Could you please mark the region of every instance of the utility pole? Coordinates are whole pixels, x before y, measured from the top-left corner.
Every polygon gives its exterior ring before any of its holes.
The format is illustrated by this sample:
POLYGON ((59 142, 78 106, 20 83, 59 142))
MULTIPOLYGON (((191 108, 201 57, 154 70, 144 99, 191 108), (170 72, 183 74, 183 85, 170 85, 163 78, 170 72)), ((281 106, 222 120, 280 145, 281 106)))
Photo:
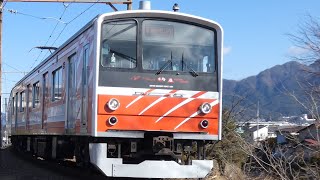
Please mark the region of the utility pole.
POLYGON ((257 136, 258 140, 260 140, 259 137, 259 125, 260 115, 259 111, 260 107, 259 102, 258 100, 257 109, 257 117, 256 122, 257 120, 257 136))
POLYGON ((0 9, 1 7, 0 12, 0 139, 1 137, 0 142, 0 149, 2 146, 3 133, 2 122, 2 108, 1 110, 2 102, 1 100, 2 96, 2 15, 3 17, 2 12, 3 12, 2 8, 3 4, 3 0, 0 0, 0 9))

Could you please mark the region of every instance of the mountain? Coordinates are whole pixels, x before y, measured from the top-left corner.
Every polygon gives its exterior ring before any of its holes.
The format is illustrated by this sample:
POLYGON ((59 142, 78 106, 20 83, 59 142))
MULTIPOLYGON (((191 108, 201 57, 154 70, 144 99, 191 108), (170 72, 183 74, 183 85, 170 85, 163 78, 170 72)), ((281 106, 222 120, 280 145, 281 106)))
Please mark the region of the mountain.
POLYGON ((292 93, 300 99, 305 99, 306 95, 305 90, 310 88, 307 84, 320 84, 320 75, 314 72, 320 72, 320 59, 312 64, 306 65, 293 61, 288 62, 282 65, 277 65, 269 69, 264 70, 257 75, 246 78, 239 81, 231 80, 224 80, 223 91, 223 104, 224 108, 233 109, 240 112, 239 120, 247 120, 257 116, 258 102, 259 104, 259 117, 266 119, 274 119, 283 116, 289 116, 305 114, 309 112, 304 108, 293 98, 288 94, 292 93), (233 107, 235 104, 239 104, 237 106, 233 107))

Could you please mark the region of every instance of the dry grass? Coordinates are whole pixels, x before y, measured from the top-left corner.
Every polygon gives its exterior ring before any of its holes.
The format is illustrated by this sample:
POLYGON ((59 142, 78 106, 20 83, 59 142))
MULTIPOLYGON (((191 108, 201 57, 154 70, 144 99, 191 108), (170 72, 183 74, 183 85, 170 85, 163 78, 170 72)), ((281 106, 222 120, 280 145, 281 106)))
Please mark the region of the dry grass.
POLYGON ((243 174, 241 169, 233 164, 226 164, 225 172, 224 175, 221 175, 218 169, 218 166, 215 162, 214 170, 204 179, 207 180, 243 180, 247 179, 245 175, 243 174))
MULTIPOLYGON (((248 178, 243 174, 241 169, 235 166, 236 165, 228 164, 226 165, 225 174, 223 175, 221 175, 218 169, 218 165, 215 161, 214 166, 214 168, 213 169, 204 180, 247 180, 248 178)), ((197 179, 193 179, 191 178, 185 179, 179 178, 181 179, 171 179, 174 180, 199 180, 197 179)))

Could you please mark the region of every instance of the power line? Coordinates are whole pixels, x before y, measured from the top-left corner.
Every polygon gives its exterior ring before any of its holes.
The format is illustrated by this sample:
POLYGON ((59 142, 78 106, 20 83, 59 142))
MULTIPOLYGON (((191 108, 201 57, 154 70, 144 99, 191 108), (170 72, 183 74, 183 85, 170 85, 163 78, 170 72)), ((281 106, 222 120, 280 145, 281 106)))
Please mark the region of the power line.
MULTIPOLYGON (((49 42, 57 28, 60 23, 64 24, 64 26, 56 38, 53 42, 51 46, 53 46, 57 41, 65 30, 67 26, 77 19, 85 13, 100 1, 101 0, 97 0, 84 10, 76 16, 69 21, 67 22, 62 21, 62 17, 63 17, 65 13, 68 8, 73 2, 67 5, 64 3, 63 2, 64 8, 64 9, 62 13, 59 18, 51 17, 44 17, 36 16, 31 14, 20 12, 19 12, 16 10, 11 9, 7 9, 3 8, 5 4, 3 5, 2 10, 5 10, 13 14, 17 14, 26 16, 31 17, 36 19, 45 20, 53 20, 57 21, 57 22, 47 40, 44 46, 46 46, 49 42)), ((32 64, 30 68, 30 71, 38 61, 43 51, 42 49, 39 54, 32 64)), ((49 52, 46 52, 42 59, 43 60, 47 57, 48 53, 49 52)), ((6 0, 5 2, 7 2, 6 0)))
POLYGON ((5 81, 14 82, 12 83, 17 83, 19 81, 13 80, 12 80, 5 78, 1 78, 1 80, 5 81))
POLYGON ((78 18, 87 11, 100 1, 101 0, 98 0, 95 2, 90 6, 82 12, 72 19, 71 21, 67 22, 67 24, 69 24, 74 21, 74 20, 78 18))
POLYGON ((23 13, 13 9, 9 9, 3 8, 1 9, 9 12, 13 14, 14 14, 22 15, 30 17, 37 19, 44 20, 53 20, 58 21, 58 23, 66 24, 67 23, 60 20, 62 19, 58 19, 54 17, 44 17, 36 16, 31 14, 23 13))
MULTIPOLYGON (((51 33, 48 38, 44 46, 46 46, 51 38, 59 24, 58 22, 57 22, 51 33)), ((64 9, 62 13, 59 18, 59 20, 61 20, 65 13, 67 9, 71 4, 71 3, 67 5, 66 6, 63 2, 64 8, 64 9)), ((43 51, 44 50, 41 50, 38 56, 34 62, 33 63, 31 67, 30 66, 30 70, 32 69, 35 64, 39 59, 43 51)), ((48 52, 47 52, 44 57, 43 59, 46 57, 48 52)))
MULTIPOLYGON (((72 23, 72 22, 78 18, 90 9, 100 1, 101 0, 98 0, 92 4, 83 11, 76 16, 71 20, 66 23, 65 24, 65 25, 62 30, 61 30, 59 34, 52 44, 51 45, 51 46, 55 46, 54 45, 64 31, 68 25, 72 23)), ((47 51, 42 60, 44 60, 47 56, 48 52, 47 51)))
POLYGON ((55 40, 52 44, 51 46, 53 46, 55 42, 56 42, 63 32, 67 26, 73 22, 75 20, 85 13, 87 11, 90 9, 100 1, 101 0, 98 0, 91 5, 85 9, 85 10, 78 14, 78 15, 68 22, 67 22, 65 26, 59 34, 55 40))
MULTIPOLYGON (((66 10, 70 4, 68 6, 64 5, 65 8, 63 12, 59 18, 51 17, 43 17, 37 16, 30 14, 20 12, 16 10, 10 9, 1 8, 3 9, 1 10, 5 10, 13 14, 23 15, 26 16, 31 17, 36 19, 45 20, 53 20, 57 21, 57 22, 53 30, 46 43, 46 45, 47 45, 55 30, 60 23, 65 24, 67 23, 61 20, 63 16, 66 11, 66 10)), ((41 51, 36 59, 32 65, 31 68, 32 69, 35 63, 39 60, 40 56, 43 51, 42 49, 41 51)))
POLYGON ((13 69, 21 73, 23 73, 23 72, 16 68, 10 65, 5 62, 2 63, 13 69))

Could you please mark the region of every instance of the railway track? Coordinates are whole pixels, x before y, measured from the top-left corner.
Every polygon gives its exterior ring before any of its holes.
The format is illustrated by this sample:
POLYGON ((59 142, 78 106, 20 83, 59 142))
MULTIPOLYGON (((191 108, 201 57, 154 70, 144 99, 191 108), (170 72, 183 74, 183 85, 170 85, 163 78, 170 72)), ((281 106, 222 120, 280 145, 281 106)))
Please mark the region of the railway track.
POLYGON ((29 154, 25 154, 22 152, 18 152, 12 147, 8 147, 4 149, 0 149, 0 179, 3 180, 92 180, 90 179, 99 180, 126 180, 130 179, 135 180, 143 180, 136 178, 110 178, 106 177, 102 174, 92 168, 82 168, 78 167, 75 163, 70 160, 62 161, 48 161, 41 158, 34 157, 29 154))
POLYGON ((41 180, 45 179, 52 180, 86 180, 90 179, 101 180, 108 180, 112 179, 104 176, 91 168, 83 168, 77 167, 75 163, 71 161, 48 161, 20 152, 18 152, 11 147, 0 150, 0 180, 41 180))

